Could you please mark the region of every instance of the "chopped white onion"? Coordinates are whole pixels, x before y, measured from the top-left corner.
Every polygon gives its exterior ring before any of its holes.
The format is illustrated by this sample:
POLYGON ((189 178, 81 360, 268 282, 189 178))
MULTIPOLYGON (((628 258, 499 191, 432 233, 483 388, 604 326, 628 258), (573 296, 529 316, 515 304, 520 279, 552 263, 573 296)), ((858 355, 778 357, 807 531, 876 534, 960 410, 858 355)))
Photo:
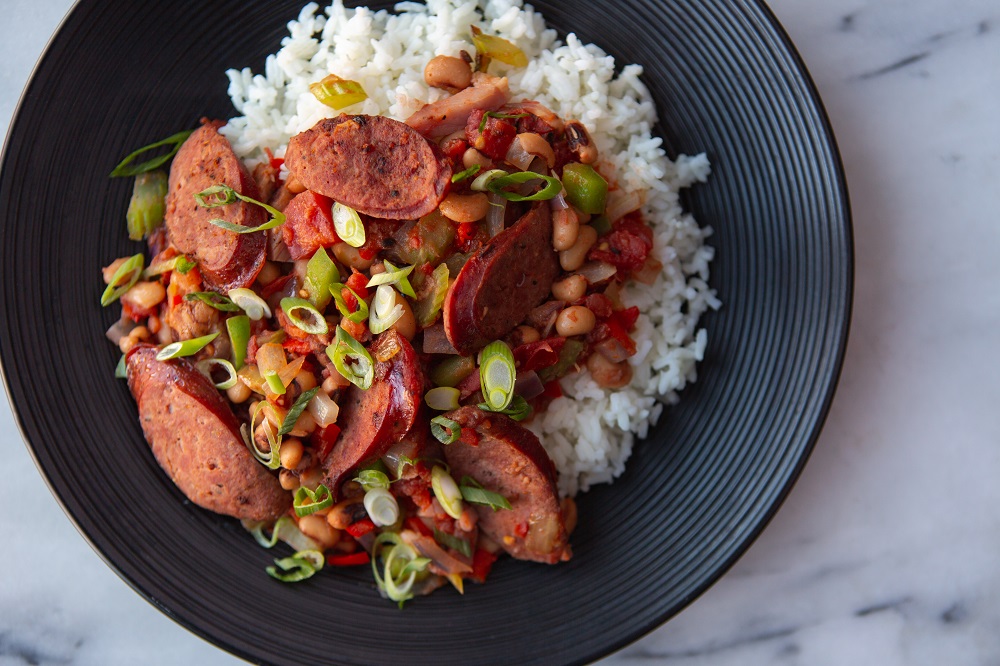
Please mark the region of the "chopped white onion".
POLYGON ((336 422, 339 415, 339 406, 322 390, 317 392, 308 404, 307 409, 319 427, 326 427, 336 422))
POLYGON ((630 191, 626 194, 619 189, 609 193, 605 212, 606 216, 611 222, 615 222, 629 213, 638 209, 641 205, 641 199, 638 191, 630 191))

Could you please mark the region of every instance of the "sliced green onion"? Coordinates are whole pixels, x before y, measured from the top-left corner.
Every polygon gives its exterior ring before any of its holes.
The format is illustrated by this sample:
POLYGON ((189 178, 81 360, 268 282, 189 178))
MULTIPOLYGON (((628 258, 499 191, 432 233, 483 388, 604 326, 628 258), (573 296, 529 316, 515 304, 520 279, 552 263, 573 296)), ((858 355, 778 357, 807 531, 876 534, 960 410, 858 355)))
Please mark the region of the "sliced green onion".
POLYGON ((312 399, 319 391, 321 387, 316 387, 304 392, 298 397, 286 414, 278 433, 279 437, 289 434, 294 428, 295 424, 312 399))
POLYGON ((335 231, 338 237, 349 245, 356 248, 363 246, 366 240, 365 228, 357 212, 353 209, 337 201, 332 208, 332 215, 335 231))
POLYGON ((364 391, 371 387, 374 377, 374 362, 368 351, 342 327, 338 326, 334 342, 325 351, 340 374, 364 391))
POLYGON ((322 553, 317 550, 305 550, 296 553, 290 557, 275 560, 275 566, 268 566, 265 571, 274 578, 282 582, 298 582, 310 578, 323 567, 325 561, 322 553))
POLYGON ((242 368, 245 362, 250 335, 250 318, 245 315, 238 315, 227 319, 226 324, 231 343, 233 358, 233 365, 238 370, 242 368))
POLYGON ((284 515, 275 522, 272 528, 272 533, 269 538, 264 536, 263 531, 266 521, 247 525, 247 527, 259 545, 265 548, 269 549, 276 545, 279 539, 297 551, 308 550, 319 550, 320 546, 313 540, 301 532, 294 520, 290 516, 284 515))
POLYGON ((508 500, 502 495, 498 493, 484 489, 481 484, 468 476, 463 476, 462 483, 459 487, 463 498, 470 503, 479 504, 489 506, 495 511, 501 509, 511 509, 512 507, 508 500))
POLYGON ((485 58, 498 60, 504 63, 517 67, 524 67, 528 65, 528 60, 524 52, 510 41, 496 36, 483 34, 482 30, 475 26, 471 26, 472 37, 477 53, 485 58))
POLYGON ((104 308, 117 300, 137 283, 143 272, 144 262, 144 255, 140 253, 130 257, 120 265, 112 277, 101 297, 101 304, 104 308))
POLYGON ((109 175, 109 177, 125 177, 134 176, 157 168, 169 161, 177 152, 186 139, 192 134, 194 130, 187 130, 173 135, 164 139, 143 147, 131 153, 120 162, 109 175), (165 154, 134 166, 129 166, 142 153, 167 145, 174 146, 169 152, 165 154))
POLYGON ((380 593, 402 606, 405 601, 413 598, 412 588, 421 573, 425 571, 430 562, 429 558, 419 557, 415 549, 404 542, 398 533, 386 531, 379 534, 373 543, 371 562, 374 577, 380 593), (379 561, 383 564, 380 570, 379 561))
POLYGON ((387 330, 404 315, 403 305, 396 303, 396 292, 391 286, 383 284, 378 286, 370 308, 369 327, 372 334, 378 334, 387 330))
POLYGON ((470 186, 470 189, 481 192, 486 191, 489 184, 499 178, 509 175, 508 172, 501 169, 491 169, 479 175, 470 186))
POLYGON ((358 476, 354 480, 359 483, 366 492, 376 488, 388 489, 390 485, 389 477, 384 471, 374 468, 369 468, 361 471, 358 476))
POLYGON ((417 460, 404 455, 399 455, 399 457, 396 472, 396 478, 398 479, 402 477, 403 472, 407 466, 416 466, 417 460))
POLYGON ((162 171, 157 170, 136 175, 132 195, 126 215, 128 235, 131 240, 138 241, 145 238, 163 223, 165 211, 165 198, 167 194, 167 175, 162 171))
POLYGON ((480 354, 480 376, 483 396, 491 411, 500 411, 507 408, 513 398, 516 375, 515 362, 510 348, 503 341, 494 341, 485 347, 480 354))
POLYGON ((158 276, 171 271, 176 271, 182 275, 187 274, 190 270, 196 266, 195 262, 190 260, 184 255, 178 255, 167 260, 153 263, 142 273, 142 279, 158 276))
POLYGON ((329 330, 327 322, 323 314, 318 310, 307 300, 295 297, 286 297, 281 299, 280 306, 293 325, 307 333, 315 335, 326 334, 329 330))
POLYGON ((547 176, 531 171, 524 171, 509 174, 491 181, 486 188, 490 191, 510 201, 518 202, 523 201, 540 201, 555 198, 562 190, 563 184, 557 177, 547 176), (513 185, 522 184, 535 179, 545 181, 546 185, 543 189, 531 195, 522 195, 515 192, 507 192, 503 188, 513 185))
POLYGON ((197 362, 196 367, 211 380, 216 388, 222 390, 227 390, 236 385, 238 380, 235 368, 228 360, 215 358, 210 358, 197 362), (221 382, 215 382, 212 376, 212 370, 216 367, 221 367, 227 374, 227 378, 221 382))
POLYGON ((481 403, 476 406, 483 410, 507 415, 516 421, 521 421, 527 418, 533 411, 531 407, 523 397, 519 395, 515 395, 508 406, 501 410, 491 409, 487 403, 481 403))
POLYGON ((262 451, 257 445, 254 434, 256 426, 257 417, 268 403, 260 400, 252 410, 249 428, 246 423, 241 426, 241 431, 246 445, 256 460, 269 469, 275 470, 280 467, 280 451, 281 437, 273 434, 271 424, 267 420, 266 415, 263 415, 261 422, 270 447, 269 452, 262 451))
POLYGON ((463 505, 461 492, 457 484, 445 468, 435 464, 432 470, 432 491, 448 515, 457 520, 461 517, 463 505))
POLYGON ((529 114, 525 113, 515 114, 507 114, 499 112, 488 111, 484 113, 479 125, 478 129, 480 133, 484 132, 488 119, 491 117, 498 119, 520 119, 528 116, 529 114))
POLYGON ((440 544, 461 553, 466 557, 472 557, 472 551, 471 544, 467 540, 434 528, 434 539, 440 544))
POLYGON ((372 287, 382 285, 396 285, 401 293, 412 298, 416 298, 416 295, 408 279, 408 275, 413 271, 414 266, 397 267, 388 261, 384 261, 385 272, 373 275, 365 287, 372 287))
POLYGON ((324 248, 319 247, 310 259, 307 265, 304 287, 308 295, 308 299, 318 310, 323 311, 331 300, 330 285, 340 281, 340 275, 335 263, 330 258, 324 248))
POLYGON ((277 372, 272 371, 263 374, 263 378, 271 391, 272 392, 277 395, 284 395, 286 392, 286 387, 277 372))
POLYGON ((422 328, 427 328, 435 323, 446 299, 449 286, 450 272, 447 264, 441 262, 427 279, 430 283, 423 288, 421 292, 426 292, 425 296, 415 302, 413 310, 418 322, 422 328))
POLYGON ((286 218, 284 214, 267 204, 241 194, 225 184, 219 184, 208 188, 194 195, 199 206, 207 208, 215 208, 233 203, 238 199, 262 207, 272 216, 270 220, 256 227, 247 227, 231 223, 221 219, 208 220, 211 224, 235 233, 241 234, 258 232, 278 227, 284 223, 286 218))
POLYGON ((399 519, 400 512, 397 501, 390 491, 384 488, 373 488, 365 493, 363 502, 370 518, 376 526, 385 526, 394 525, 399 519))
POLYGON ((122 354, 117 364, 115 369, 114 376, 117 379, 127 379, 127 372, 126 359, 124 354, 122 354))
POLYGON ((361 84, 352 80, 343 79, 331 73, 318 82, 311 83, 309 87, 310 91, 319 102, 336 110, 342 109, 365 100, 368 97, 361 84))
POLYGON ((208 305, 217 310, 228 312, 236 312, 240 311, 240 307, 229 298, 216 292, 193 292, 185 295, 184 299, 187 301, 200 301, 208 305))
POLYGON ((197 353, 214 340, 219 335, 219 331, 211 334, 192 339, 171 343, 162 348, 156 356, 156 360, 163 361, 181 357, 185 357, 193 355, 197 353))
POLYGON ((248 315, 250 319, 257 320, 264 318, 270 318, 272 314, 268 304, 262 298, 249 288, 237 288, 232 289, 228 292, 229 298, 244 311, 248 315))
POLYGON ((451 183, 457 183, 475 175, 482 169, 481 165, 475 164, 474 165, 464 170, 453 175, 451 179, 451 183))
POLYGON ((293 501, 293 507, 297 516, 302 517, 310 515, 333 505, 333 497, 327 485, 321 484, 314 491, 302 485, 296 490, 293 501))
POLYGON ((460 438, 461 434, 461 425, 455 421, 442 416, 437 416, 430 420, 432 434, 438 441, 445 445, 452 444, 460 438))
POLYGON ((439 411, 449 411, 459 408, 459 400, 461 393, 457 388, 449 387, 436 387, 429 390, 425 395, 425 403, 432 409, 439 411))
POLYGON ((351 288, 341 283, 334 283, 330 285, 330 291, 335 303, 335 306, 342 316, 352 322, 359 323, 369 318, 369 310, 367 302, 363 299, 351 288), (346 301, 343 296, 343 289, 348 289, 356 300, 358 309, 352 313, 349 308, 346 301))

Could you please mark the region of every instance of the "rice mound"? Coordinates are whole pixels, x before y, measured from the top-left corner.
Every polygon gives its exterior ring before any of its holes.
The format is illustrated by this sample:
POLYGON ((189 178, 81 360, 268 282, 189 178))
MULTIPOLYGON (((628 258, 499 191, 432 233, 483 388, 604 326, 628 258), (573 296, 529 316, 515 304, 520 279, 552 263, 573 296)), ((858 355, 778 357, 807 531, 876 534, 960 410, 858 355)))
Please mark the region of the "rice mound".
POLYGON ((637 436, 643 439, 661 415, 664 404, 674 404, 685 385, 697 379, 696 364, 703 358, 707 336, 696 324, 705 310, 721 307, 715 293, 707 285, 713 248, 704 244, 712 229, 702 228, 679 205, 678 190, 708 178, 710 167, 705 154, 669 160, 659 138, 651 135, 657 116, 650 94, 640 79, 642 66, 629 63, 616 76, 614 59, 595 45, 583 43, 572 33, 562 43, 540 14, 518 0, 430 0, 425 4, 402 1, 393 12, 346 8, 337 0, 321 12, 317 3, 309 3, 291 23, 279 51, 267 57, 263 76, 248 69, 228 70, 229 94, 239 114, 221 129, 239 155, 252 164, 264 159, 264 147, 281 157, 290 137, 339 112, 318 103, 307 87, 331 73, 361 83, 370 98, 346 111, 405 119, 423 105, 447 95, 426 85, 422 71, 432 56, 475 52, 469 29, 470 24, 514 42, 529 58, 529 66, 518 70, 494 62, 490 73, 508 76, 513 100, 534 99, 564 118, 584 122, 600 150, 599 168, 614 186, 641 193, 645 219, 654 232, 654 252, 664 267, 653 285, 633 283, 622 293, 626 306, 637 305, 641 312, 634 335, 638 350, 630 360, 635 375, 629 386, 616 390, 600 389, 587 372, 571 374, 562 380, 564 395, 529 423, 557 465, 561 494, 570 496, 621 475, 637 436))

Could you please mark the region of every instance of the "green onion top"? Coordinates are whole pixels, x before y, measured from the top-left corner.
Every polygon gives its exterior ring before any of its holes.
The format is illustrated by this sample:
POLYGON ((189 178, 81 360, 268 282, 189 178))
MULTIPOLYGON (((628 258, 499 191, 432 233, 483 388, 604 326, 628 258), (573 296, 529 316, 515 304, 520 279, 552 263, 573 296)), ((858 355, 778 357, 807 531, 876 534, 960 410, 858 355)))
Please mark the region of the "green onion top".
POLYGON ((240 311, 240 307, 229 298, 215 292, 193 292, 185 295, 184 299, 187 301, 200 301, 208 305, 217 310, 228 312, 236 312, 240 311))
POLYGON ((330 285, 330 291, 335 303, 337 309, 343 317, 355 323, 359 323, 369 318, 369 308, 367 302, 363 299, 352 289, 341 283, 334 283, 330 285), (343 289, 348 289, 355 299, 357 303, 357 311, 351 312, 343 295, 343 289))
POLYGON ((216 388, 222 390, 227 390, 235 386, 238 380, 236 371, 232 363, 224 359, 210 358, 197 362, 196 367, 211 380, 216 388), (214 368, 222 368, 227 374, 226 379, 220 382, 216 382, 212 376, 212 372, 214 368))
POLYGON ((290 321, 298 328, 309 334, 316 335, 322 335, 328 332, 328 325, 324 315, 307 300, 295 297, 286 297, 281 299, 280 306, 290 321))
POLYGON ((486 403, 491 411, 500 411, 506 409, 514 397, 514 386, 516 379, 516 373, 515 362, 510 348, 502 341, 494 341, 485 347, 480 354, 480 375, 482 390, 486 403))
POLYGON ((470 186, 470 189, 481 192, 486 191, 489 184, 496 179, 509 175, 508 172, 501 169, 491 169, 477 176, 477 177, 470 186))
POLYGON ((184 255, 178 255, 170 259, 153 263, 143 271, 142 278, 146 279, 160 275, 175 270, 182 275, 187 274, 190 270, 196 266, 196 262, 190 260, 184 255))
POLYGON ((392 287, 386 284, 382 284, 377 287, 370 310, 369 327, 372 334, 378 334, 387 330, 404 315, 403 305, 396 303, 396 292, 392 287))
POLYGON ((319 247, 310 259, 307 264, 304 286, 310 301, 318 310, 323 311, 331 300, 330 285, 340 281, 340 275, 335 263, 330 258, 324 248, 319 247))
POLYGON ((371 356, 364 346, 338 325, 334 342, 325 351, 340 374, 363 390, 367 390, 371 385, 374 379, 374 362, 371 356))
POLYGON ((401 267, 397 267, 388 261, 383 261, 385 272, 373 275, 365 287, 373 287, 383 285, 396 285, 401 293, 412 298, 416 298, 416 295, 408 279, 408 275, 412 272, 415 266, 411 265, 401 267))
POLYGON ((432 434, 438 441, 445 445, 452 444, 460 438, 461 434, 461 427, 459 423, 444 416, 437 416, 430 420, 432 434))
POLYGON ((332 208, 332 215, 335 231, 338 237, 349 245, 356 248, 365 244, 366 240, 365 228, 357 211, 337 201, 332 208))
POLYGON ((297 516, 302 517, 310 515, 333 505, 333 497, 328 487, 321 483, 315 490, 311 490, 305 486, 301 486, 296 490, 293 501, 293 507, 297 516))
POLYGON ((522 396, 515 394, 510 403, 506 408, 498 410, 491 408, 490 405, 484 402, 477 405, 481 410, 505 414, 509 416, 516 421, 522 421, 532 414, 532 408, 522 396))
POLYGON ((388 489, 390 485, 390 481, 387 474, 383 471, 373 468, 369 468, 361 471, 355 479, 362 487, 365 491, 369 491, 375 488, 379 488, 388 489))
POLYGON ((270 318, 272 314, 267 302, 249 288, 236 288, 231 290, 227 293, 232 301, 246 312, 250 319, 257 320, 264 318, 270 318))
POLYGON ((154 170, 169 161, 177 152, 186 139, 192 134, 194 130, 187 130, 170 136, 164 139, 143 147, 131 153, 120 162, 109 175, 109 177, 128 177, 154 170), (133 166, 130 164, 141 154, 170 144, 172 148, 168 153, 133 166))
POLYGON ((482 169, 481 165, 475 164, 474 165, 464 170, 453 175, 451 179, 451 183, 458 183, 478 173, 482 169))
POLYGON ((262 207, 272 216, 270 220, 256 227, 248 227, 231 223, 225 220, 216 218, 208 221, 214 225, 232 232, 241 234, 258 232, 278 227, 285 222, 286 216, 281 212, 267 204, 241 194, 225 184, 219 184, 208 188, 194 195, 196 201, 199 206, 207 208, 215 208, 233 203, 238 199, 262 207))
POLYGON ((312 399, 320 389, 320 387, 316 387, 304 392, 298 397, 286 414, 278 433, 279 438, 285 436, 293 430, 295 424, 312 399))
POLYGON ((231 343, 234 367, 238 370, 242 368, 245 362, 250 335, 250 318, 245 315, 238 315, 227 319, 226 324, 231 343))
POLYGON ((130 257, 120 265, 112 277, 101 297, 101 304, 104 308, 117 300, 137 283, 143 272, 144 262, 144 256, 140 253, 130 257))
POLYGON ((181 357, 185 357, 193 355, 199 352, 218 336, 219 332, 187 340, 171 343, 162 348, 156 356, 156 360, 163 361, 181 357))
POLYGON ((322 553, 317 550, 305 550, 296 553, 290 557, 275 560, 275 566, 268 566, 265 571, 274 578, 282 582, 298 582, 310 578, 323 567, 325 561, 322 553))
POLYGON ((555 177, 543 175, 532 171, 523 171, 509 174, 490 181, 487 186, 488 190, 511 201, 517 202, 524 201, 535 201, 548 200, 556 197, 562 190, 563 186, 562 181, 555 177), (547 184, 543 189, 531 195, 522 195, 515 192, 507 192, 502 188, 525 183, 532 180, 542 180, 547 184))

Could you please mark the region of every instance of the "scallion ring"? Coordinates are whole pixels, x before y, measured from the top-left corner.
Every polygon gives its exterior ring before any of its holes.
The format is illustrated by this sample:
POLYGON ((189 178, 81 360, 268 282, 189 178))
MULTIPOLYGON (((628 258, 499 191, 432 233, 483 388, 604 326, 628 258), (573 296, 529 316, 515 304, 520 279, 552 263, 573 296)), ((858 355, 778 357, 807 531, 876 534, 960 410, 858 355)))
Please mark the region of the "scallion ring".
POLYGON ((156 356, 156 360, 160 361, 164 361, 176 358, 190 356, 199 352, 215 339, 219 334, 219 332, 187 340, 171 343, 162 348, 156 356))
POLYGON ((226 390, 235 386, 238 380, 236 370, 231 362, 224 359, 210 358, 198 362, 195 367, 209 378, 217 389, 226 390), (220 368, 226 372, 227 378, 220 382, 216 382, 212 375, 212 371, 216 368, 220 368))
POLYGON ((245 423, 241 428, 241 433, 244 438, 244 442, 256 460, 269 469, 275 470, 280 467, 280 451, 281 437, 273 434, 273 428, 262 411, 268 403, 262 400, 258 402, 251 413, 249 429, 245 423), (262 451, 257 445, 255 437, 256 424, 258 415, 262 415, 261 423, 270 448, 269 452, 262 451))
POLYGON ((460 438, 461 434, 461 428, 460 424, 443 416, 438 416, 431 419, 430 423, 433 436, 440 442, 445 445, 452 444, 460 438))
POLYGON ((190 270, 196 266, 196 262, 190 260, 184 255, 178 255, 167 260, 153 263, 142 272, 142 278, 146 279, 164 274, 171 271, 176 271, 182 275, 187 274, 190 270))
POLYGON ((494 410, 486 403, 481 403, 477 405, 481 410, 505 414, 516 421, 521 421, 530 416, 533 410, 526 400, 521 395, 515 395, 507 407, 500 410, 494 410))
POLYGON ((256 321, 265 318, 270 318, 272 314, 269 306, 262 298, 249 288, 238 288, 232 289, 228 292, 229 298, 245 312, 249 318, 256 321))
POLYGON ((296 490, 293 501, 293 507, 297 516, 302 517, 310 515, 333 505, 333 497, 328 487, 321 483, 314 491, 302 485, 296 490))
POLYGON ((332 283, 330 286, 330 291, 335 303, 337 309, 343 317, 355 323, 359 323, 364 321, 369 318, 369 308, 367 302, 363 299, 351 288, 341 283, 332 283), (357 309, 352 312, 349 307, 343 295, 343 289, 347 289, 353 296, 357 304, 357 309))
POLYGON ((507 408, 514 396, 514 387, 516 379, 516 371, 514 357, 509 347, 503 342, 498 340, 491 343, 483 349, 480 355, 480 377, 484 398, 491 411, 501 411, 507 408))
POLYGON ((271 537, 265 537, 263 531, 266 522, 254 523, 247 526, 256 541, 263 547, 269 549, 276 545, 279 540, 283 541, 297 551, 310 550, 319 550, 320 546, 314 540, 302 533, 292 518, 287 515, 283 515, 273 524, 271 537))
POLYGON ((229 298, 216 292, 192 292, 184 295, 184 300, 189 301, 200 301, 217 310, 228 312, 236 312, 240 311, 240 307, 229 298))
POLYGON ((287 387, 283 383, 281 378, 277 372, 272 371, 263 374, 263 377, 270 391, 277 395, 285 395, 287 387))
POLYGON ((425 395, 425 401, 428 406, 437 411, 449 411, 459 408, 459 400, 461 393, 457 388, 440 386, 430 389, 425 395))
POLYGON ((388 489, 377 487, 367 491, 364 497, 363 503, 373 523, 377 526, 386 526, 395 524, 399 519, 399 508, 396 499, 388 489))
POLYGON ((117 379, 127 379, 127 372, 126 359, 124 354, 122 354, 115 369, 114 376, 117 379))
POLYGON ((318 335, 326 334, 329 330, 327 322, 323 314, 307 300, 295 297, 285 297, 280 302, 280 306, 288 318, 296 327, 309 334, 318 335))
POLYGON ((340 374, 363 390, 369 389, 374 379, 374 362, 371 356, 364 346, 338 325, 334 342, 325 351, 340 374))
POLYGON ((195 199, 199 206, 207 208, 214 208, 234 203, 237 199, 263 208, 272 216, 270 220, 256 227, 248 227, 236 224, 220 219, 208 220, 211 224, 235 233, 241 234, 258 232, 278 227, 284 223, 286 218, 282 212, 262 202, 241 194, 225 184, 219 184, 208 188, 194 195, 195 199))
POLYGON ((398 267, 387 261, 382 262, 386 271, 372 276, 365 287, 373 287, 381 285, 396 285, 401 293, 411 298, 416 298, 416 294, 408 280, 408 276, 414 269, 413 265, 398 267))
POLYGON ((317 550, 305 550, 297 552, 290 557, 275 560, 275 566, 268 566, 265 571, 274 578, 282 582, 298 582, 312 577, 317 571, 321 570, 325 562, 323 554, 317 550))
POLYGON ((130 257, 120 265, 113 275, 101 297, 101 304, 104 308, 117 300, 138 282, 143 272, 144 262, 144 255, 140 253, 130 257))
POLYGON ((387 330, 404 315, 403 305, 396 303, 396 291, 386 283, 378 286, 370 308, 369 327, 371 333, 376 335, 387 330))
POLYGON ((432 470, 432 491, 447 514, 458 521, 461 516, 463 506, 462 495, 457 483, 445 468, 439 465, 435 465, 432 470))
POLYGON ((491 169, 481 174, 474 180, 470 186, 470 189, 481 192, 486 191, 489 184, 499 178, 509 175, 508 172, 501 169, 491 169))
POLYGON ((354 480, 359 483, 366 492, 376 488, 389 489, 390 482, 387 474, 379 469, 369 468, 361 471, 354 480))
POLYGON ((373 542, 371 562, 374 577, 379 591, 388 598, 402 606, 405 601, 413 598, 412 587, 419 574, 424 571, 430 562, 429 558, 419 557, 415 549, 404 542, 397 532, 381 532, 373 542), (378 566, 381 560, 382 567, 378 566))
POLYGON ((509 174, 491 181, 486 188, 490 191, 510 201, 516 202, 525 201, 539 201, 553 199, 562 191, 563 187, 562 183, 559 179, 552 176, 547 176, 529 171, 523 171, 509 174), (515 192, 506 192, 504 188, 513 185, 522 184, 535 179, 544 181, 546 185, 543 189, 531 195, 522 195, 515 192))
POLYGON ((177 152, 194 130, 187 130, 176 134, 138 149, 127 156, 119 163, 109 175, 110 178, 135 176, 157 168, 169 161, 177 152), (145 152, 171 144, 172 149, 165 154, 134 166, 130 166, 136 157, 145 152))
POLYGON ((335 231, 338 237, 349 245, 356 248, 365 244, 366 239, 365 228, 357 211, 337 201, 332 208, 332 215, 335 231))
POLYGON ((361 84, 355 81, 344 79, 331 73, 320 81, 309 84, 309 90, 319 102, 336 110, 342 109, 365 100, 368 96, 361 84))

